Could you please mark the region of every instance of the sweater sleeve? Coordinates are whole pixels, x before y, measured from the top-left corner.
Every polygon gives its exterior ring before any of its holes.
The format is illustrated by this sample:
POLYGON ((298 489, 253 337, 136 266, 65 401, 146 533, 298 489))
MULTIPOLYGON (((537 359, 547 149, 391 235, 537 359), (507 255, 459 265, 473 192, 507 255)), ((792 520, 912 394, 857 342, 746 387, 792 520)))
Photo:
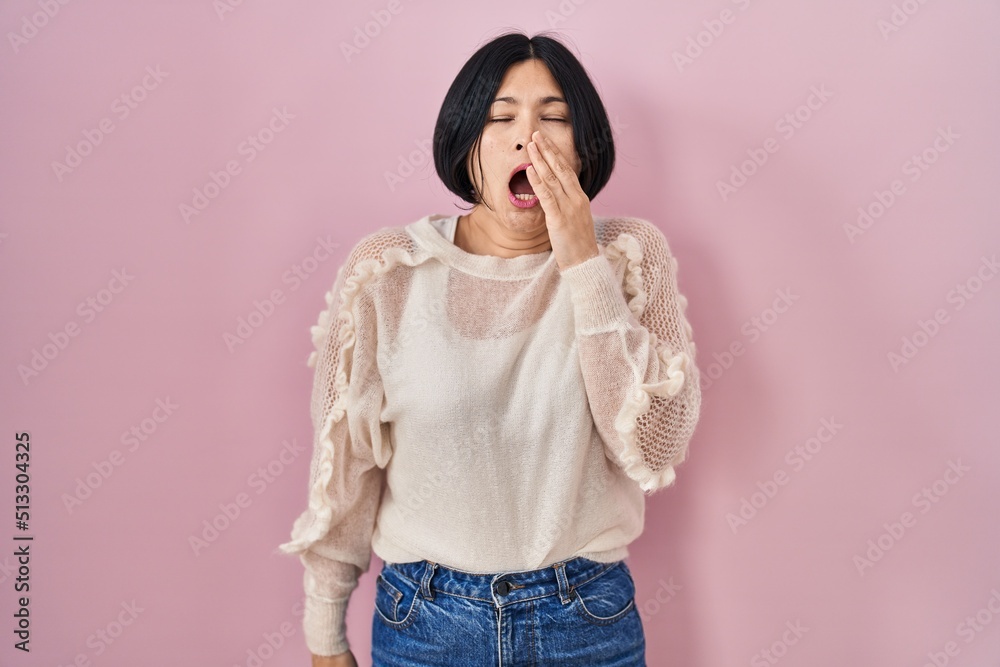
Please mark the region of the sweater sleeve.
POLYGON ((701 395, 691 327, 684 314, 687 302, 677 289, 677 263, 662 232, 649 222, 638 219, 594 257, 561 271, 561 278, 568 283, 573 303, 579 358, 594 423, 605 444, 605 453, 648 495, 675 482, 674 467, 684 461, 700 412, 701 395), (625 258, 624 288, 614 268, 625 258))
POLYGON ((305 643, 312 654, 326 656, 348 651, 345 620, 348 601, 362 573, 369 571, 372 535, 384 481, 384 469, 390 455, 389 438, 378 418, 383 390, 376 362, 376 322, 373 298, 364 288, 380 263, 376 258, 365 259, 364 244, 359 244, 338 272, 333 290, 326 295, 327 307, 311 330, 315 348, 307 363, 315 368, 311 406, 314 439, 307 508, 294 522, 290 541, 278 547, 285 554, 298 554, 304 568, 305 613, 303 619, 305 643))

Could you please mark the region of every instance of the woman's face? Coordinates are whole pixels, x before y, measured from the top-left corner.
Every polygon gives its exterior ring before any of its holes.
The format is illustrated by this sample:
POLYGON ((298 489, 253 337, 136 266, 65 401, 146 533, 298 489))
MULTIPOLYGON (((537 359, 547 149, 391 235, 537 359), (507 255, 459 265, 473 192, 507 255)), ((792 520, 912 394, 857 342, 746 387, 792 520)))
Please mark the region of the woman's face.
POLYGON ((490 110, 477 147, 473 147, 467 165, 471 179, 477 186, 483 198, 493 210, 488 210, 480 202, 473 213, 492 217, 512 231, 534 232, 545 223, 544 212, 540 202, 531 208, 519 208, 509 200, 510 173, 519 165, 532 162, 526 147, 536 130, 556 145, 564 159, 568 160, 576 173, 580 174, 582 164, 575 148, 569 106, 563 99, 562 91, 544 63, 536 58, 513 64, 506 72, 490 110), (482 172, 478 169, 481 155, 482 172))

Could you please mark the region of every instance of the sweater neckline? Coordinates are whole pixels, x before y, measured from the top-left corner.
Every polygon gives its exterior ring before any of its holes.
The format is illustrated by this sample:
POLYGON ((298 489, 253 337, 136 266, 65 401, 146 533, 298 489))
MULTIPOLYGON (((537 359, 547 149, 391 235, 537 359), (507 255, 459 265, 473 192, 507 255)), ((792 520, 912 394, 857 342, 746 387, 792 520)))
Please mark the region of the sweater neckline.
POLYGON ((456 225, 459 214, 448 216, 441 214, 430 214, 406 226, 415 240, 426 250, 447 265, 464 272, 481 277, 499 279, 517 279, 530 277, 539 273, 550 264, 555 265, 555 254, 550 250, 507 258, 498 256, 474 254, 463 250, 442 234, 431 222, 445 220, 445 226, 456 225))

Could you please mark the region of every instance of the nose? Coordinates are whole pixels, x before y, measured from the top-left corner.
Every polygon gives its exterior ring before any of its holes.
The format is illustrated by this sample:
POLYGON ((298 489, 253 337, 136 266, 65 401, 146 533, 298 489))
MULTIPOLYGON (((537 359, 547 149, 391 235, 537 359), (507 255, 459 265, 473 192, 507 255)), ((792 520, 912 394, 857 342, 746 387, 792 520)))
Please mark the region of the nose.
POLYGON ((527 126, 525 129, 526 135, 522 134, 516 144, 516 150, 520 151, 522 148, 526 149, 526 145, 530 142, 532 136, 536 130, 540 130, 540 125, 532 121, 528 121, 527 126))

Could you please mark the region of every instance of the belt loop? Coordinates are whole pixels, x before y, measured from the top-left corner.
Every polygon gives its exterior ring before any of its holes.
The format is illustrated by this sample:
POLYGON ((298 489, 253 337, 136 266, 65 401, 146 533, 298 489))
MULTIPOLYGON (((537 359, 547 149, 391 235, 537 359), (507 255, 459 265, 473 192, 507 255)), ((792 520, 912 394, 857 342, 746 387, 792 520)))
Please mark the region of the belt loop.
POLYGON ((425 568, 421 583, 421 591, 424 597, 429 600, 434 600, 434 595, 433 590, 430 585, 431 579, 435 570, 438 566, 437 562, 425 561, 425 568))
POLYGON ((565 571, 565 562, 559 562, 552 565, 555 570, 556 577, 559 587, 559 595, 562 604, 566 604, 572 601, 573 586, 569 584, 565 571))

